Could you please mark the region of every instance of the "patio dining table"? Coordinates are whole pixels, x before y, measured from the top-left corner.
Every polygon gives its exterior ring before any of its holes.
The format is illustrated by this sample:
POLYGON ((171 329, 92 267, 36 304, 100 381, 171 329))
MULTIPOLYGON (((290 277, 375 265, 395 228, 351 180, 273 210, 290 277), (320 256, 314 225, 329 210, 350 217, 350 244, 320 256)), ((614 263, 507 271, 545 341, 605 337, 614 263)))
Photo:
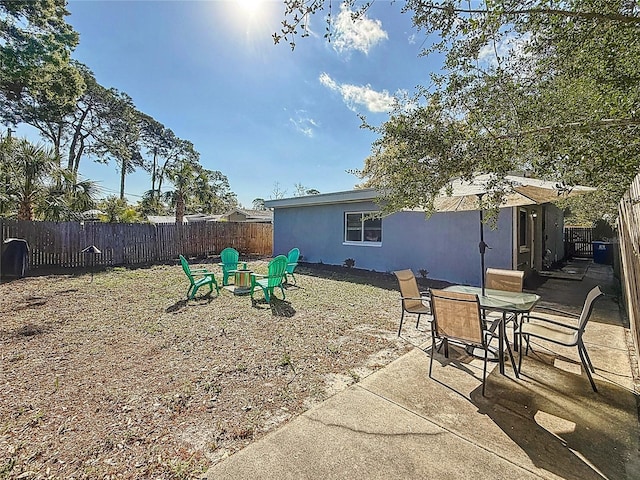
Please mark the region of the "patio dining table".
POLYGON ((500 373, 504 375, 504 343, 505 341, 515 375, 519 378, 513 355, 505 330, 506 317, 508 313, 523 314, 530 313, 540 299, 537 294, 522 292, 514 292, 490 289, 486 289, 483 296, 481 287, 476 287, 460 285, 452 285, 443 290, 454 292, 474 294, 477 295, 482 309, 492 310, 502 312, 502 318, 498 326, 498 357, 500 373))

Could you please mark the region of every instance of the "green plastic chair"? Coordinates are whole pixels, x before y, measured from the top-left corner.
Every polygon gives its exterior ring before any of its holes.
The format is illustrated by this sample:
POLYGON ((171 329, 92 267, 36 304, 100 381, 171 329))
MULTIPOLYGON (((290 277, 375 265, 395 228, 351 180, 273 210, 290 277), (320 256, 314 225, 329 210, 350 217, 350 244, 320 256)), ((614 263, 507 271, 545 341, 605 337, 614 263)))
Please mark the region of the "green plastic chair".
POLYGON ((187 299, 193 299, 198 289, 204 285, 209 285, 209 292, 210 294, 213 290, 214 285, 216 289, 216 293, 219 293, 219 288, 213 272, 209 272, 205 269, 201 268, 197 269, 191 269, 186 259, 180 254, 180 259, 184 272, 190 281, 190 285, 187 294, 187 299), (193 276, 201 276, 203 277, 197 280, 193 276))
POLYGON ((251 289, 250 294, 253 301, 254 291, 256 287, 260 287, 264 294, 266 302, 270 302, 271 298, 274 294, 274 288, 280 287, 283 297, 283 301, 285 298, 285 293, 282 285, 289 258, 283 255, 279 255, 270 262, 268 266, 268 275, 251 274, 251 289))
POLYGON ((289 251, 287 256, 288 262, 285 272, 285 277, 284 279, 285 283, 288 283, 288 276, 290 275, 292 279, 294 284, 296 284, 296 280, 294 275, 294 271, 298 263, 300 252, 298 248, 294 248, 289 251))
POLYGON ((239 252, 232 248, 228 247, 223 250, 220 254, 221 258, 219 265, 222 269, 223 277, 223 286, 229 285, 228 279, 231 272, 237 269, 238 265, 239 256, 239 252))

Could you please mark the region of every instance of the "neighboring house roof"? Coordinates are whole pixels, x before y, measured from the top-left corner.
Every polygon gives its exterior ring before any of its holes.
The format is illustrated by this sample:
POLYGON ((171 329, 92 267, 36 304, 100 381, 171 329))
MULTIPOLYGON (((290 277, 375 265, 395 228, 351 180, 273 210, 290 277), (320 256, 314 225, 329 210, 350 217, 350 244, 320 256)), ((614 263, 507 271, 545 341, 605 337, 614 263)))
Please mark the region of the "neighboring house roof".
POLYGON ((147 218, 150 223, 159 224, 175 223, 175 215, 148 215, 147 218))
POLYGON ((97 220, 99 219, 101 215, 105 215, 105 213, 100 210, 96 209, 90 209, 92 210, 88 210, 81 213, 81 217, 86 220, 97 220))
MULTIPOLYGON (((194 214, 184 215, 183 223, 189 223, 206 222, 219 221, 222 215, 194 214)), ((175 223, 175 215, 150 215, 146 217, 150 223, 158 224, 162 224, 175 223)))
POLYGON ((377 190, 370 188, 358 189, 353 190, 329 193, 270 200, 265 201, 265 207, 270 208, 280 208, 310 206, 326 204, 344 203, 370 201, 374 201, 378 197, 377 190))
POLYGON ((236 208, 225 214, 220 217, 227 219, 229 219, 234 215, 238 215, 244 217, 244 221, 249 222, 272 222, 273 218, 273 213, 269 210, 253 210, 236 208))
POLYGON ((223 215, 201 214, 193 214, 185 215, 186 223, 206 222, 210 222, 219 221, 223 215))

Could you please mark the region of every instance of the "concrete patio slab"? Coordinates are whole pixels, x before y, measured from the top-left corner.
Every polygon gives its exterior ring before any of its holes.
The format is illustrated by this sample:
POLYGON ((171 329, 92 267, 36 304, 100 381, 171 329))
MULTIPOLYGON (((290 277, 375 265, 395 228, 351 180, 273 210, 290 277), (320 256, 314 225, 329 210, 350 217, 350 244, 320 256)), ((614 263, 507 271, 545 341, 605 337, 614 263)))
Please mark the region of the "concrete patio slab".
POLYGON ((324 402, 320 407, 307 412, 287 426, 236 454, 209 471, 208 478, 260 479, 338 479, 351 478, 384 479, 427 478, 482 478, 490 472, 493 479, 511 479, 517 471, 517 478, 532 479, 539 477, 519 467, 507 459, 439 426, 421 416, 356 385, 324 402))
POLYGON ((580 480, 640 479, 640 429, 638 421, 638 398, 634 371, 635 355, 630 355, 628 330, 620 313, 610 267, 597 265, 590 267, 582 282, 548 279, 538 290, 544 304, 578 313, 587 292, 594 284, 600 284, 608 295, 597 303, 585 337, 586 345, 596 370, 594 377, 599 391, 593 392, 575 350, 532 341, 532 350, 523 360, 521 377, 517 380, 510 365, 506 365, 506 376, 499 373, 497 365, 491 363, 486 386, 486 397, 481 394, 482 361, 466 354, 463 349, 452 347, 449 360, 439 353, 434 354, 432 379, 428 374, 431 355, 430 345, 422 345, 351 387, 335 395, 259 441, 212 467, 205 476, 210 479, 333 479, 341 478, 394 479, 428 478, 521 479, 535 478, 580 480))

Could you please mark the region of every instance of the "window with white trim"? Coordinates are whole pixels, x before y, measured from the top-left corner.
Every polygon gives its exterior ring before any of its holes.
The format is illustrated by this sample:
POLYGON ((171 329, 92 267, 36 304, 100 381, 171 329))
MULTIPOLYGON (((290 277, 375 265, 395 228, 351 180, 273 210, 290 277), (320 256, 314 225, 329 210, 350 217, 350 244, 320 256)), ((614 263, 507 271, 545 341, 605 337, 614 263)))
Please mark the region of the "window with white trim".
POLYGON ((344 227, 344 243, 371 244, 381 244, 382 240, 382 218, 375 218, 371 217, 378 212, 345 212, 344 227))

